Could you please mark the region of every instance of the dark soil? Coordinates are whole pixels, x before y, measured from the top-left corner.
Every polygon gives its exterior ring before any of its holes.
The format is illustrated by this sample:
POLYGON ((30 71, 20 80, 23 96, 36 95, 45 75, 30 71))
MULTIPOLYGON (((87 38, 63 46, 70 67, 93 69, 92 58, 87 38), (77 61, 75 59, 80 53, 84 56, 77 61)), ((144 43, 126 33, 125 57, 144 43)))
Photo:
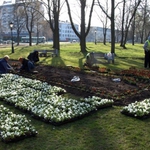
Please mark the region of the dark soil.
MULTIPOLYGON (((17 73, 17 74, 30 78, 37 79, 48 82, 49 84, 59 86, 64 88, 67 92, 72 94, 76 96, 84 97, 93 96, 91 95, 99 96, 103 98, 107 98, 112 99, 115 101, 115 105, 126 105, 132 102, 144 100, 146 98, 150 98, 149 85, 149 79, 145 80, 139 80, 136 84, 131 84, 124 81, 123 78, 124 74, 122 74, 118 72, 109 71, 108 73, 105 69, 105 71, 95 71, 86 69, 82 70, 78 68, 70 67, 72 66, 64 67, 55 67, 51 66, 37 65, 35 69, 38 73, 17 73), (81 80, 76 82, 71 82, 71 80, 74 76, 78 76, 81 80), (111 80, 115 78, 118 78, 122 80, 119 82, 115 82, 111 80)), ((18 63, 13 61, 12 60, 11 64, 14 68, 18 68, 18 63)))

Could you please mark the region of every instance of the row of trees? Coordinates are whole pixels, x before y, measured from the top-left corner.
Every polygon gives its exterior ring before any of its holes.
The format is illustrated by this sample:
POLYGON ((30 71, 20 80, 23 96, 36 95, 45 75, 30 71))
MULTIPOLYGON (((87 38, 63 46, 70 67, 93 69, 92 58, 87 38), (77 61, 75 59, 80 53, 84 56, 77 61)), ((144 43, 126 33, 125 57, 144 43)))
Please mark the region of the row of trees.
POLYGON ((102 12, 101 15, 104 15, 103 20, 101 19, 102 25, 103 23, 104 33, 104 44, 106 44, 105 41, 107 30, 110 24, 111 30, 111 52, 115 54, 115 43, 116 39, 115 32, 117 30, 121 33, 120 46, 121 46, 126 49, 126 45, 127 37, 130 36, 132 40, 133 45, 135 40, 134 38, 137 38, 141 40, 141 44, 149 34, 149 29, 148 27, 150 23, 149 17, 150 13, 149 6, 147 0, 141 1, 143 0, 126 0, 118 1, 116 4, 114 0, 106 0, 104 4, 99 0, 76 0, 76 5, 79 5, 80 15, 79 14, 80 22, 79 21, 80 28, 80 32, 78 32, 74 26, 74 22, 72 14, 72 12, 74 5, 71 5, 71 2, 67 0, 57 0, 51 1, 51 4, 57 7, 57 9, 52 9, 56 7, 50 7, 50 0, 47 0, 47 4, 48 12, 53 12, 53 18, 51 19, 52 16, 49 15, 49 21, 54 19, 55 25, 51 24, 50 28, 54 27, 54 38, 56 41, 54 40, 54 47, 58 48, 59 50, 59 34, 56 32, 59 32, 59 27, 56 22, 59 21, 59 18, 61 10, 64 4, 68 5, 67 6, 68 13, 71 24, 74 31, 80 40, 81 52, 86 52, 86 36, 88 35, 90 28, 91 24, 91 20, 94 9, 99 8, 99 12, 102 12), (86 12, 88 15, 88 19, 85 21, 86 12), (89 8, 88 13, 87 12, 87 7, 89 8))
POLYGON ((14 29, 16 29, 17 33, 17 41, 19 46, 19 40, 20 42, 19 36, 20 38, 20 34, 23 30, 27 30, 29 35, 29 44, 31 47, 32 43, 32 36, 33 32, 36 33, 38 38, 39 31, 43 28, 45 28, 44 20, 43 15, 44 17, 44 10, 42 6, 41 8, 41 2, 36 1, 31 1, 25 2, 22 0, 22 2, 20 3, 16 3, 14 9, 14 19, 12 20, 15 20, 14 29))
MULTIPOLYGON (((118 31, 121 37, 120 42, 120 46, 126 48, 127 37, 130 37, 132 40, 132 44, 134 44, 135 39, 139 40, 142 44, 149 34, 149 30, 150 20, 149 21, 150 9, 147 0, 124 0, 115 2, 114 0, 105 0, 105 2, 101 2, 101 0, 76 0, 72 1, 66 0, 29 0, 26 2, 23 0, 22 1, 24 9, 17 10, 16 17, 19 16, 18 13, 23 15, 26 19, 21 24, 18 20, 18 34, 20 31, 22 25, 23 28, 23 24, 25 24, 31 38, 32 34, 32 30, 36 23, 37 29, 37 34, 39 29, 38 26, 40 23, 40 18, 45 18, 53 34, 53 47, 59 50, 60 49, 59 40, 59 19, 64 7, 66 7, 69 18, 73 29, 75 33, 78 37, 80 41, 81 52, 87 52, 86 47, 86 37, 90 31, 91 21, 93 13, 97 15, 101 22, 103 27, 104 40, 103 43, 106 44, 106 40, 107 29, 111 27, 111 52, 115 54, 115 42, 117 37, 115 35, 116 31, 118 31), (77 12, 79 23, 80 29, 79 33, 76 29, 74 25, 75 21, 74 14, 75 14, 74 9, 76 5, 79 11, 77 12), (43 10, 39 10, 42 3, 45 9, 43 10)), ((30 38, 30 45, 32 44, 32 40, 30 38)))

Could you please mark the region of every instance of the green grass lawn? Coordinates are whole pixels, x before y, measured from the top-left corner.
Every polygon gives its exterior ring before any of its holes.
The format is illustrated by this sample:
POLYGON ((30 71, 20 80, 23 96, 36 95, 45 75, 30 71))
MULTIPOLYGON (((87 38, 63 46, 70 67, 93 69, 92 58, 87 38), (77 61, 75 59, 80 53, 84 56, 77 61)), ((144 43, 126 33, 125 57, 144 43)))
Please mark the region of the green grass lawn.
MULTIPOLYGON (((125 150, 129 149, 134 150, 149 150, 150 137, 149 130, 150 123, 150 119, 144 120, 140 120, 122 115, 120 113, 121 107, 114 107, 100 110, 96 112, 92 113, 88 116, 74 122, 69 123, 61 126, 55 126, 48 124, 42 122, 32 118, 27 113, 26 115, 31 121, 32 123, 38 131, 39 134, 35 137, 27 138, 23 140, 13 143, 6 144, 0 141, 0 150, 30 150, 28 149, 36 150, 75 150, 110 150, 108 149, 115 150, 125 150)), ((23 113, 18 111, 14 111, 18 113, 23 113)))
MULTIPOLYGON (((25 114, 27 118, 31 120, 32 125, 36 128, 39 134, 35 137, 27 138, 23 140, 13 143, 6 144, 0 141, 0 150, 65 150, 149 150, 150 146, 150 118, 143 120, 138 119, 126 116, 120 113, 122 107, 118 106, 113 106, 113 108, 108 108, 99 110, 90 114, 83 118, 70 123, 65 124, 60 126, 56 126, 42 122, 42 121, 32 118, 29 113, 24 113, 0 101, 0 103, 8 107, 12 111, 16 113, 25 114)), ((124 50, 116 43, 116 53, 115 64, 109 64, 105 63, 100 65, 100 67, 106 67, 112 69, 127 69, 132 66, 139 68, 143 68, 143 62, 144 54, 143 49, 141 43, 134 46, 128 44, 126 50, 124 50)), ((40 57, 40 63, 48 65, 61 66, 71 65, 73 66, 82 67, 85 60, 85 55, 79 52, 80 48, 78 43, 71 44, 61 44, 60 57, 40 57)), ((11 46, 6 48, 2 47, 0 49, 0 58, 7 54, 13 59, 17 60, 20 56, 27 57, 28 53, 36 49, 51 49, 51 45, 47 45, 43 45, 28 47, 21 46, 15 47, 15 53, 11 54, 11 46)), ((110 44, 104 45, 99 43, 95 46, 94 43, 88 43, 87 45, 88 51, 92 51, 97 52, 97 51, 106 52, 106 53, 110 51, 110 44)))
MULTIPOLYGON (((118 45, 120 44, 116 44, 115 55, 116 53, 115 62, 114 64, 103 63, 97 64, 101 67, 104 67, 112 69, 127 69, 132 66, 134 66, 138 68, 143 68, 144 60, 144 55, 143 46, 142 44, 130 45, 132 44, 127 44, 127 49, 123 49, 118 45)), ((48 65, 59 66, 65 66, 69 65, 78 67, 82 68, 85 61, 85 58, 86 54, 82 54, 80 51, 80 48, 79 43, 67 43, 65 44, 61 44, 60 49, 60 57, 40 57, 40 63, 48 65)), ((24 46, 15 46, 15 53, 12 54, 11 51, 11 46, 9 47, 8 45, 6 48, 1 47, 0 52, 0 57, 2 57, 7 54, 8 55, 12 58, 10 59, 14 59, 18 60, 19 57, 27 57, 29 53, 36 49, 52 49, 52 45, 44 44, 44 45, 24 46)), ((110 51, 111 47, 110 43, 106 44, 108 45, 103 45, 102 43, 98 43, 96 46, 94 43, 87 43, 87 50, 90 52, 101 52, 106 53, 110 51)), ((104 62, 106 62, 105 59, 104 62)))

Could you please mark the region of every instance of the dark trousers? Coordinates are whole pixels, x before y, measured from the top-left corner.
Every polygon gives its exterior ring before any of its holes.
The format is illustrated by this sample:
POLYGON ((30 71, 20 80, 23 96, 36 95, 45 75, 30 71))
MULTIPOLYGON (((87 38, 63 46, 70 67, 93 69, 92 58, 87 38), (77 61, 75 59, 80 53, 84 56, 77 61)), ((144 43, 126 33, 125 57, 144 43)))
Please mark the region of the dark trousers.
POLYGON ((145 68, 149 67, 150 69, 150 51, 145 51, 145 55, 144 66, 145 68))

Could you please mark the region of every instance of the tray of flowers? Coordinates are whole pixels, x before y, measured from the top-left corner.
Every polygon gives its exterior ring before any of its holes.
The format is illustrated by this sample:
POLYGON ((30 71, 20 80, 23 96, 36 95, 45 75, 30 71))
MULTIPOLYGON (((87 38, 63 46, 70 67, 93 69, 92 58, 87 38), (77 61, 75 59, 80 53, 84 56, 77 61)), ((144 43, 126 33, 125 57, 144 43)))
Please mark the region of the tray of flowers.
POLYGON ((122 108, 121 113, 126 115, 141 119, 144 119, 150 117, 150 99, 144 99, 143 101, 137 102, 137 101, 128 105, 128 106, 123 107, 123 110, 122 108))
POLYGON ((23 139, 26 138, 36 136, 38 132, 37 132, 35 128, 31 125, 30 120, 29 120, 24 116, 26 115, 15 114, 13 113, 8 109, 2 105, 0 105, 0 133, 0 137, 2 141, 7 143, 12 142, 18 141, 23 139))

